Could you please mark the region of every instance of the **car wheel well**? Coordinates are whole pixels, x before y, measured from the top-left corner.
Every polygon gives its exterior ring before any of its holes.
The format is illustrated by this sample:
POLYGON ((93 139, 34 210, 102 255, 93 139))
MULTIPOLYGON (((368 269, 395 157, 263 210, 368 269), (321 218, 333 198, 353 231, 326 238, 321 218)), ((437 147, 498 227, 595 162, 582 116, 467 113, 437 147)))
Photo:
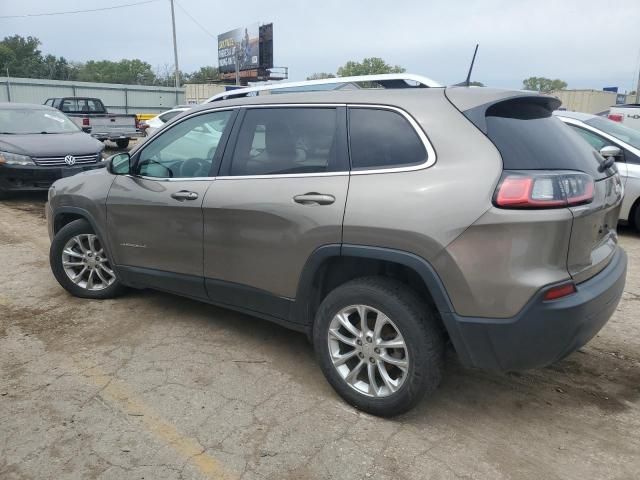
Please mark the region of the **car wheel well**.
POLYGON ((57 234, 63 227, 72 222, 76 220, 85 219, 85 217, 79 214, 75 213, 61 213, 56 216, 54 222, 54 234, 57 234))
POLYGON ((395 279, 406 285, 418 295, 436 315, 439 323, 443 326, 432 295, 421 276, 414 269, 402 264, 385 260, 362 257, 355 257, 342 256, 328 258, 320 265, 314 277, 308 297, 308 310, 309 319, 313 320, 321 302, 332 291, 338 287, 352 280, 359 278, 377 276, 395 279))

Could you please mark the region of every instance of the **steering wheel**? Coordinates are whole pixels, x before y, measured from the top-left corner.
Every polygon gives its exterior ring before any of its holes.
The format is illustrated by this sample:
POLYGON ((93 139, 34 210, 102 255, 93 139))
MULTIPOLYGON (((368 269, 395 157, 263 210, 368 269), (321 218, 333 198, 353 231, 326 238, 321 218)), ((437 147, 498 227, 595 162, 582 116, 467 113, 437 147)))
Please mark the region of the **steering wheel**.
POLYGON ((208 176, 209 172, 208 165, 206 161, 198 158, 191 158, 182 162, 180 169, 180 176, 186 178, 190 178, 204 176, 208 176))

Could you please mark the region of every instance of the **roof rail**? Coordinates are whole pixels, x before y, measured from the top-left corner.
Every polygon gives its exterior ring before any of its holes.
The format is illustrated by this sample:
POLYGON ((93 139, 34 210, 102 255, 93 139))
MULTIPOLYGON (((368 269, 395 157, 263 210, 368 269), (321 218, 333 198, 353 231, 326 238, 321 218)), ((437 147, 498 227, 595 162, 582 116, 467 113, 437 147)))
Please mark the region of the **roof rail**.
POLYGON ((418 75, 401 73, 402 74, 384 74, 341 77, 307 81, 276 83, 231 90, 219 93, 207 99, 204 103, 248 96, 253 93, 259 94, 257 92, 300 87, 310 87, 319 85, 343 84, 364 82, 375 83, 385 88, 443 87, 440 84, 426 77, 418 75), (416 83, 418 85, 410 85, 408 82, 416 83))

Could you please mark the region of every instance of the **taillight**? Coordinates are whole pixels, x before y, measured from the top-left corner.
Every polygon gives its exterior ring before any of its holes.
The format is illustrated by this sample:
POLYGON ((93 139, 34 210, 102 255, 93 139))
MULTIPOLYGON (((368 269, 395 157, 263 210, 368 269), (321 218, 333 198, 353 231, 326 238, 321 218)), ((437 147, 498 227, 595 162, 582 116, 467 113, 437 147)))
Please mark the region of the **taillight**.
POLYGON ((616 122, 623 122, 623 115, 621 114, 608 114, 608 119, 613 121, 616 122))
POLYGON ((565 297, 572 294, 576 293, 577 291, 575 284, 572 282, 568 282, 563 284, 552 287, 545 291, 543 298, 544 301, 550 301, 565 297))
POLYGON ((589 203, 593 200, 594 184, 593 178, 585 173, 577 172, 521 171, 505 171, 494 194, 494 204, 501 208, 559 208, 589 203))
POLYGON ((89 118, 86 118, 86 117, 82 119, 82 125, 85 126, 90 126, 90 122, 89 118))

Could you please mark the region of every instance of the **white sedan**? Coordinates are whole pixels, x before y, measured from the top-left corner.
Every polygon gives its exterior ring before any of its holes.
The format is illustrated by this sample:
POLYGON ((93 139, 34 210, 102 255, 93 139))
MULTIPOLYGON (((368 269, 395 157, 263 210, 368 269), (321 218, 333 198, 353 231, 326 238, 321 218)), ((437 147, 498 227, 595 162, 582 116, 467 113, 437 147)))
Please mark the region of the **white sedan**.
POLYGON ((145 130, 147 138, 152 135, 166 123, 173 118, 178 115, 190 109, 190 106, 177 106, 154 117, 146 121, 145 120, 146 128, 145 130))
POLYGON ((620 220, 629 223, 640 231, 640 132, 603 117, 584 113, 563 111, 556 111, 552 114, 573 129, 605 157, 612 157, 615 161, 625 187, 625 194, 620 213, 620 220))

